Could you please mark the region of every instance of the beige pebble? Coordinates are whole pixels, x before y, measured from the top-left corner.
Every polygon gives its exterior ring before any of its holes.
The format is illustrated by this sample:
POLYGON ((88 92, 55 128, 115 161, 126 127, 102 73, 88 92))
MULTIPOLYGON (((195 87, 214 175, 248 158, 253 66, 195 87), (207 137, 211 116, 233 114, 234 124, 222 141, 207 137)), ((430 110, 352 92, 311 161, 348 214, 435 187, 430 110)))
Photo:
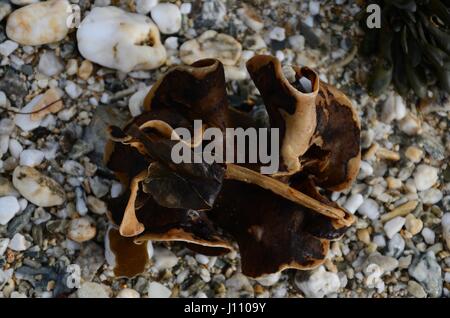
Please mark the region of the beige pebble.
POLYGON ((395 151, 389 150, 385 148, 380 147, 376 152, 376 156, 381 159, 393 161, 397 161, 400 160, 400 155, 399 153, 395 151))
POLYGON ((398 216, 404 216, 408 214, 413 211, 417 207, 418 203, 418 201, 410 201, 404 204, 381 216, 381 220, 382 222, 386 222, 398 216))
POLYGON ((405 156, 411 161, 415 163, 416 163, 420 162, 423 156, 423 150, 420 149, 414 146, 409 146, 405 152, 405 156))
POLYGON ((416 235, 416 234, 420 233, 423 227, 423 223, 422 220, 419 219, 414 216, 415 215, 410 214, 406 216, 405 221, 405 227, 408 232, 412 234, 412 236, 416 235))
POLYGON ((91 76, 93 69, 93 65, 90 61, 86 60, 84 60, 78 69, 78 77, 79 77, 84 80, 86 80, 91 76))
POLYGON ((235 65, 238 61, 242 52, 242 47, 240 43, 230 35, 219 33, 213 30, 209 30, 199 36, 199 37, 185 42, 181 45, 179 50, 180 58, 185 64, 191 64, 198 60, 208 58, 215 58, 220 60, 225 65, 235 65))
POLYGON ((379 144, 375 143, 371 145, 368 150, 364 153, 363 158, 364 160, 368 161, 372 159, 374 159, 373 158, 377 152, 379 148, 379 144))
POLYGON ((69 59, 66 64, 66 71, 67 75, 71 76, 77 74, 78 70, 78 61, 75 59, 69 59))
POLYGON ((369 244, 371 243, 369 230, 366 228, 362 229, 357 230, 357 235, 358 239, 368 245, 369 244))
POLYGON ((47 114, 52 113, 56 113, 60 111, 64 106, 63 102, 61 98, 64 93, 58 88, 51 88, 46 91, 35 106, 33 107, 31 116, 31 120, 35 121, 43 119, 47 114))
POLYGON ((15 10, 9 15, 6 26, 7 37, 23 45, 42 45, 60 41, 65 38, 69 30, 67 22, 72 11, 68 0, 52 0, 48 1, 34 3, 15 10))
POLYGON ((391 189, 398 189, 402 187, 402 181, 399 179, 390 176, 386 178, 388 188, 391 189))

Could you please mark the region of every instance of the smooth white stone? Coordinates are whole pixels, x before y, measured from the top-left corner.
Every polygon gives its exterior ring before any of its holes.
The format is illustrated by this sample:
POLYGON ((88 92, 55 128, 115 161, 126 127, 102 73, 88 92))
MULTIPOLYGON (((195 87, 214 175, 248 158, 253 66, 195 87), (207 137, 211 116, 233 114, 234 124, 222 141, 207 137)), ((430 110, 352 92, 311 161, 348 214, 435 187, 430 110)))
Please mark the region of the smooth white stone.
POLYGON ((56 56, 55 52, 53 51, 45 51, 40 57, 38 67, 39 72, 49 77, 57 75, 63 71, 64 67, 64 66, 60 58, 56 56))
POLYGON ((398 233, 401 229, 405 223, 405 218, 400 216, 398 216, 388 221, 384 224, 384 230, 386 234, 389 239, 392 239, 394 235, 398 233))
POLYGON ((420 191, 426 190, 432 187, 438 180, 438 169, 434 167, 426 165, 427 164, 422 164, 418 166, 417 165, 414 175, 414 180, 417 190, 420 191))
POLYGON ((178 262, 178 258, 174 253, 169 250, 165 248, 155 248, 154 251, 154 267, 158 270, 162 270, 171 268, 175 266, 178 262))
POLYGON ((129 288, 125 288, 121 290, 120 290, 116 297, 117 298, 140 298, 140 293, 135 290, 129 288))
POLYGON ((143 112, 143 104, 144 100, 148 93, 150 89, 150 87, 145 87, 147 88, 141 89, 139 90, 132 95, 129 100, 128 104, 130 112, 132 117, 135 117, 139 115, 143 112))
MULTIPOLYGON (((2 257, 6 251, 7 248, 9 244, 10 240, 9 238, 0 238, 0 257, 2 257)), ((0 282, 1 284, 1 280, 0 278, 0 282)))
POLYGON ((375 235, 372 241, 374 243, 379 247, 382 248, 386 246, 386 241, 383 235, 381 234, 377 235, 375 235))
POLYGON ((2 21, 6 16, 10 14, 12 10, 11 5, 7 2, 0 2, 0 21, 2 21))
MULTIPOLYGON (((33 120, 31 119, 31 115, 29 114, 19 114, 15 115, 14 120, 15 124, 24 131, 27 132, 35 129, 40 126, 42 120, 41 119, 33 120)), ((40 95, 35 96, 25 107, 20 110, 21 112, 26 113, 32 112, 34 107, 39 103, 44 94, 40 94, 40 95)))
POLYGON ((180 11, 182 14, 187 15, 191 13, 192 9, 192 4, 187 2, 186 3, 182 3, 180 6, 180 11))
POLYGON ((419 193, 420 198, 421 198, 423 204, 425 204, 430 205, 435 204, 441 201, 443 197, 443 192, 435 188, 431 188, 429 189, 419 193))
POLYGON ((65 90, 68 95, 73 99, 76 99, 82 94, 83 90, 76 84, 72 81, 67 81, 66 83, 65 90))
POLYGON ((427 244, 430 245, 434 244, 435 240, 435 234, 430 228, 424 227, 421 233, 421 234, 427 244))
POLYGON ((309 10, 310 14, 314 16, 319 14, 320 12, 320 2, 318 1, 310 1, 309 4, 309 10))
POLYGON ((157 282, 152 282, 149 284, 148 291, 148 297, 151 298, 169 298, 171 294, 171 290, 166 287, 163 285, 157 282))
POLYGON ((151 10, 153 8, 158 4, 158 0, 135 0, 136 10, 136 12, 142 14, 147 15, 151 10))
POLYGON ((19 166, 15 168, 13 175, 13 185, 19 192, 19 193, 29 201, 38 206, 45 207, 60 205, 65 202, 66 197, 64 189, 54 180, 44 175, 32 167, 19 166))
POLYGON ((272 286, 278 282, 281 276, 281 272, 277 272, 275 273, 269 274, 262 277, 256 279, 260 285, 268 287, 271 286, 272 286))
POLYGON ((313 271, 309 278, 305 281, 298 282, 297 279, 295 282, 298 288, 304 293, 306 297, 311 298, 322 298, 332 293, 337 292, 340 287, 340 281, 339 276, 335 273, 330 272, 326 271, 324 267, 320 266, 319 268, 313 271))
POLYGON ((272 29, 269 34, 270 39, 278 41, 283 41, 285 38, 285 29, 281 27, 276 27, 272 29))
POLYGON ((8 247, 13 250, 16 251, 23 251, 27 249, 31 246, 31 243, 27 241, 23 235, 19 233, 16 233, 13 237, 9 243, 8 247))
POLYGON ((359 179, 363 179, 367 177, 372 175, 373 173, 373 167, 366 161, 361 161, 360 165, 360 169, 358 177, 359 179))
POLYGON ((369 198, 365 200, 364 200, 363 204, 357 209, 358 213, 362 215, 367 217, 372 220, 378 219, 380 212, 378 203, 374 200, 369 198))
POLYGON ((16 197, 12 196, 3 196, 5 197, 0 197, 0 225, 6 225, 20 210, 20 206, 18 201, 16 197))
POLYGON ((42 151, 34 149, 26 149, 21 152, 20 156, 20 160, 19 164, 23 166, 27 166, 32 167, 39 165, 44 159, 44 154, 42 151))
POLYGON ((9 151, 13 157, 18 159, 19 158, 21 153, 23 150, 23 148, 21 144, 15 139, 10 139, 9 142, 9 151))
POLYGON ((7 57, 17 49, 19 45, 15 42, 10 40, 7 40, 0 44, 0 54, 7 57))
POLYGON ((8 151, 9 143, 9 139, 10 139, 9 135, 3 134, 5 135, 0 135, 0 158, 8 151))
POLYGON ((171 34, 176 33, 180 30, 181 26, 181 14, 180 10, 177 5, 170 3, 160 3, 151 9, 151 17, 158 27, 161 33, 166 34, 171 34))
POLYGON ((109 6, 107 7, 96 7, 84 18, 79 27, 77 32, 78 48, 82 56, 87 59, 103 66, 119 70, 125 73, 135 70, 145 70, 154 69, 164 64, 166 57, 166 51, 160 40, 159 30, 149 17, 139 14, 129 13, 116 7, 109 6), (149 39, 151 39, 152 45, 147 44, 149 39))
POLYGON ((345 209, 352 214, 355 213, 358 208, 363 204, 364 200, 363 196, 361 194, 357 193, 358 194, 354 194, 349 197, 343 206, 344 210, 345 209))
POLYGON ((448 249, 450 249, 450 212, 446 212, 442 217, 441 221, 443 237, 446 243, 448 249))

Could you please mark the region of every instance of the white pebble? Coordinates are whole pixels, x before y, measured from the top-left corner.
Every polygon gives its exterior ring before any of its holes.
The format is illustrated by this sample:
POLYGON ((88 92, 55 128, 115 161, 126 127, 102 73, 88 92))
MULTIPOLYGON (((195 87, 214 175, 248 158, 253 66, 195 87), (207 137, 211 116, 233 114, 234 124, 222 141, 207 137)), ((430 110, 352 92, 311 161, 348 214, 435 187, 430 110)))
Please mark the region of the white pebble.
POLYGON ((305 42, 305 38, 301 35, 292 35, 294 36, 290 36, 288 40, 290 45, 293 50, 297 52, 301 52, 304 50, 305 42))
POLYGON ((262 285, 267 287, 272 286, 278 282, 281 276, 281 272, 277 272, 275 273, 269 274, 264 276, 257 279, 258 283, 262 285))
POLYGON ((132 117, 135 117, 139 115, 143 112, 143 104, 144 100, 147 95, 150 88, 151 87, 147 87, 139 90, 132 95, 129 100, 128 104, 130 112, 132 117))
POLYGON ((399 232, 405 223, 405 218, 400 216, 398 216, 390 220, 384 224, 384 230, 386 234, 389 239, 392 239, 395 234, 399 232))
POLYGON ((385 102, 384 102, 381 114, 381 120, 386 123, 389 123, 394 120, 399 120, 403 119, 406 115, 407 111, 405 103, 403 98, 399 95, 395 93, 391 93, 385 102))
POLYGON ((419 193, 419 195, 421 199, 423 204, 427 204, 430 205, 435 204, 441 201, 443 197, 442 191, 438 190, 440 189, 433 188, 431 188, 429 189, 419 193))
POLYGON ((116 198, 119 197, 123 190, 123 187, 121 183, 117 182, 113 182, 111 186, 111 191, 110 189, 111 196, 112 198, 116 198))
POLYGON ((426 190, 432 187, 438 180, 438 169, 424 164, 420 164, 422 165, 417 166, 416 170, 414 174, 414 180, 417 190, 420 191, 426 190))
POLYGON ((179 45, 178 41, 178 37, 174 36, 170 36, 165 40, 164 45, 165 46, 167 50, 177 50, 179 45))
POLYGON ((2 91, 0 91, 0 107, 7 107, 9 104, 9 102, 7 98, 5 93, 2 91))
POLYGON ((446 243, 448 249, 450 249, 450 212, 446 212, 442 217, 441 221, 443 237, 446 243))
POLYGON ((27 241, 23 235, 19 233, 16 233, 13 237, 9 243, 8 247, 13 250, 16 251, 23 251, 27 249, 31 246, 31 243, 27 241))
POLYGON ((0 158, 8 151, 9 145, 9 139, 10 139, 9 135, 5 135, 7 134, 3 135, 0 135, 0 158))
POLYGON ((6 33, 9 38, 23 45, 42 45, 60 41, 65 38, 69 30, 67 21, 72 13, 71 4, 66 0, 49 0, 28 5, 14 11, 9 15, 6 26, 6 33))
POLYGON ((28 201, 24 198, 22 198, 18 200, 20 207, 20 211, 24 211, 27 206, 28 206, 28 201))
POLYGON ((23 150, 20 154, 20 165, 25 166, 33 167, 39 165, 44 159, 44 154, 42 151, 34 149, 25 149, 27 150, 23 150))
POLYGON ((203 264, 204 265, 208 264, 209 260, 210 259, 206 256, 201 254, 197 254, 196 253, 195 258, 199 264, 203 264))
POLYGON ((419 134, 421 131, 421 124, 418 118, 409 113, 408 113, 398 124, 401 131, 411 136, 419 134))
POLYGON ((348 198, 343 206, 344 209, 353 214, 354 214, 359 207, 363 204, 364 200, 363 196, 361 194, 357 193, 352 195, 348 198))
POLYGON ((151 16, 153 20, 157 25, 162 34, 171 34, 176 33, 180 30, 181 26, 181 13, 177 5, 170 3, 160 3, 151 9, 151 16))
POLYGON ((369 198, 365 200, 364 201, 357 210, 359 214, 360 214, 367 217, 372 220, 378 219, 379 215, 380 215, 379 206, 377 202, 374 200, 369 198))
POLYGON ((148 291, 148 297, 151 298, 169 298, 171 294, 171 290, 166 287, 163 285, 157 282, 152 282, 149 284, 148 291))
MULTIPOLYGON (((2 257, 6 251, 7 248, 9 244, 10 240, 9 238, 0 238, 0 257, 2 257)), ((1 282, 1 278, 0 278, 0 284, 1 282)), ((1 273, 0 275, 0 276, 1 277, 1 273)), ((1 272, 1 269, 0 271, 1 272)))
MULTIPOLYGON (((15 115, 14 120, 15 124, 22 130, 27 132, 35 129, 40 126, 42 120, 40 119, 32 120, 30 114, 19 114, 15 115)), ((21 112, 26 113, 32 112, 34 107, 39 103, 44 94, 40 94, 40 95, 35 96, 25 107, 20 110, 21 112)))
POLYGON ((120 290, 116 297, 117 298, 140 298, 140 293, 135 290, 129 288, 125 288, 121 290, 120 290))
POLYGON ((5 197, 0 197, 0 225, 6 225, 20 210, 20 206, 16 197, 12 196, 3 196, 5 197))
POLYGON ((0 21, 2 21, 6 16, 10 14, 12 10, 11 6, 8 2, 2 1, 4 2, 0 2, 0 21))
POLYGON ((340 281, 339 276, 335 273, 327 272, 322 265, 318 269, 314 270, 310 277, 305 281, 298 282, 297 279, 295 282, 298 288, 304 293, 306 297, 311 298, 322 298, 332 293, 337 292, 340 287, 340 281))
POLYGON ((360 169, 358 177, 359 179, 363 179, 367 177, 372 175, 373 173, 373 167, 366 161, 361 161, 360 165, 360 169))
POLYGON ((72 81, 67 81, 66 83, 65 90, 68 95, 73 99, 77 99, 82 93, 83 92, 81 88, 76 84, 72 81))
POLYGON ((190 3, 182 3, 180 7, 180 10, 181 14, 187 15, 191 13, 192 8, 192 4, 190 3))
POLYGON ((175 266, 178 262, 178 258, 174 253, 169 250, 165 248, 155 248, 154 251, 154 256, 155 260, 154 267, 158 270, 162 270, 171 268, 175 266))
POLYGON ((269 34, 270 39, 278 41, 284 41, 285 39, 285 29, 280 27, 276 27, 272 29, 269 34))
POLYGON ((77 42, 79 51, 84 58, 103 66, 119 70, 126 73, 136 70, 146 70, 158 68, 166 61, 166 51, 160 40, 159 30, 149 17, 138 14, 130 13, 116 7, 110 6, 107 7, 97 7, 91 10, 89 14, 82 21, 77 31, 77 42))
POLYGON ((45 51, 40 57, 38 67, 39 72, 49 77, 57 75, 62 72, 63 68, 64 70, 64 66, 62 63, 60 58, 56 56, 56 54, 52 51, 45 51))
POLYGON ((374 236, 372 242, 378 246, 376 247, 378 247, 382 248, 386 246, 386 241, 383 235, 381 234, 374 236))
POLYGON ((434 244, 435 240, 435 234, 430 228, 424 227, 421 233, 425 241, 428 245, 430 245, 434 244))
POLYGON ((314 16, 319 14, 320 12, 320 2, 318 1, 310 1, 309 4, 309 10, 310 14, 314 16))
POLYGON ((135 0, 136 10, 136 12, 142 14, 147 15, 151 10, 154 7, 158 4, 158 0, 135 0))
POLYGON ((23 150, 23 148, 21 144, 15 139, 10 139, 9 142, 9 151, 13 157, 18 159, 19 158, 21 153, 23 150))
POLYGON ((18 43, 15 42, 10 40, 7 40, 0 44, 0 54, 7 57, 8 56, 15 51, 18 47, 18 43))

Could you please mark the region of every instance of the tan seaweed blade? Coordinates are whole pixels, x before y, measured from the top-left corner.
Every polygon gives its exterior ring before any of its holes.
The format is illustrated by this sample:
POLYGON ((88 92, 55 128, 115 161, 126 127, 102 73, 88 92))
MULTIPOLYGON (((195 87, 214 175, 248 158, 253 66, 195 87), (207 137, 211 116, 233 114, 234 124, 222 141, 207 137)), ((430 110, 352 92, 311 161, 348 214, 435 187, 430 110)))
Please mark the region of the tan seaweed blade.
POLYGON ((257 185, 263 188, 273 192, 293 202, 308 208, 323 215, 337 220, 337 222, 345 226, 350 226, 354 221, 354 216, 341 209, 326 205, 291 187, 287 184, 281 182, 275 179, 258 173, 247 168, 232 164, 227 164, 227 167, 225 177, 227 178, 257 185))

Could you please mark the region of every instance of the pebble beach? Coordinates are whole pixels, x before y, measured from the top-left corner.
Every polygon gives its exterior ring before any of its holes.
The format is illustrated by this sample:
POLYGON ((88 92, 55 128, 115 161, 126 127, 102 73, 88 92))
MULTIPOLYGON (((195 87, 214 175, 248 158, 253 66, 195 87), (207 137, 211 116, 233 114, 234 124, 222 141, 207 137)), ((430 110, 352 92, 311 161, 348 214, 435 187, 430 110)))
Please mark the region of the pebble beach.
POLYGON ((377 98, 368 95, 365 87, 372 60, 357 53, 363 32, 354 18, 366 7, 363 0, 206 0, 202 1, 124 0, 0 0, 0 298, 164 298, 173 297, 214 298, 218 297, 249 298, 445 298, 450 296, 450 103, 449 97, 430 98, 421 103, 400 96, 391 88, 377 98), (107 124, 122 125, 143 112, 144 99, 153 84, 171 67, 205 58, 216 58, 223 62, 230 104, 237 107, 249 99, 260 100, 259 93, 250 80, 244 63, 256 54, 271 54, 287 65, 305 65, 316 70, 322 81, 332 84, 349 97, 360 118, 362 159, 358 177, 350 189, 330 194, 330 198, 355 216, 356 221, 340 240, 332 242, 325 264, 311 271, 288 270, 256 279, 241 274, 239 252, 232 252, 223 256, 208 256, 194 253, 178 243, 147 242, 149 263, 144 273, 132 278, 115 277, 108 239, 107 199, 120 196, 122 185, 102 163, 107 124))

